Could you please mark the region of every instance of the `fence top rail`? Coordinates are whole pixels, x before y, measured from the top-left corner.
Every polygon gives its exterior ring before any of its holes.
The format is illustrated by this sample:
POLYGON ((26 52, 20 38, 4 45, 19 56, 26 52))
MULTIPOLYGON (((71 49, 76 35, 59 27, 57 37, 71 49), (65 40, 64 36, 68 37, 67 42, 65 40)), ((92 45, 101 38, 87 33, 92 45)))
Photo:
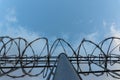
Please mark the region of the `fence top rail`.
POLYGON ((54 69, 56 69, 58 58, 61 53, 65 53, 66 54, 68 59, 74 67, 79 75, 83 74, 84 75, 94 74, 96 76, 100 76, 106 73, 111 76, 115 78, 120 79, 120 68, 114 69, 113 68, 114 66, 119 65, 120 65, 120 38, 118 37, 109 37, 103 40, 98 43, 96 43, 90 40, 84 39, 78 44, 76 49, 67 41, 61 38, 56 39, 53 43, 49 43, 49 40, 46 38, 45 37, 37 38, 33 40, 28 40, 24 38, 20 37, 14 38, 7 36, 1 36, 0 39, 0 76, 8 76, 13 78, 17 78, 26 76, 34 76, 43 75, 44 78, 48 77, 51 72, 54 77, 54 69), (21 70, 22 74, 18 76, 11 74, 19 70, 21 70), (39 69, 38 70, 38 72, 33 74, 35 68, 39 69), (86 69, 86 70, 84 69, 85 67, 86 69), (25 69, 28 68, 30 69, 25 69))

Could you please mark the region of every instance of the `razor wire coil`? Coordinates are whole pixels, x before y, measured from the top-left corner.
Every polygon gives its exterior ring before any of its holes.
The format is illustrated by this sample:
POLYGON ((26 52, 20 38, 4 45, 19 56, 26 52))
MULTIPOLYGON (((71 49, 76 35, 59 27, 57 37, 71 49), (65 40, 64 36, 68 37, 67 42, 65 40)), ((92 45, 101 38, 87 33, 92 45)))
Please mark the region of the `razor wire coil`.
POLYGON ((27 75, 33 77, 31 76, 35 76, 42 75, 43 78, 48 78, 48 80, 50 79, 50 77, 54 75, 57 64, 59 54, 61 53, 65 53, 68 57, 69 61, 72 63, 76 70, 79 75, 84 75, 86 76, 90 74, 94 74, 96 76, 100 76, 106 73, 106 74, 118 79, 120 79, 120 68, 115 68, 112 66, 120 65, 120 38, 116 37, 110 37, 105 39, 98 43, 96 43, 90 40, 83 39, 78 46, 77 49, 74 49, 69 42, 68 42, 61 38, 56 39, 52 44, 50 44, 47 38, 43 37, 35 39, 36 40, 28 41, 27 39, 19 37, 18 38, 14 38, 7 36, 4 36, 0 37, 0 76, 8 76, 14 78, 18 78, 23 77, 27 75), (21 73, 22 74, 17 75, 13 73, 20 69, 21 73), (86 67, 86 69, 83 68, 86 67), (37 70, 37 72, 34 71, 37 70))

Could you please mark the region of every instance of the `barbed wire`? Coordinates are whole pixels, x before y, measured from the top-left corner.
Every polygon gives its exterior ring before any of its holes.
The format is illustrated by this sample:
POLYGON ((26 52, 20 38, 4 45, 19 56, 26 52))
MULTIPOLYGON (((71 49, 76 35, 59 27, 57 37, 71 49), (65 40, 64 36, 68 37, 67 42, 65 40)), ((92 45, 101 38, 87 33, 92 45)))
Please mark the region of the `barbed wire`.
POLYGON ((49 42, 47 38, 43 37, 35 39, 36 40, 28 41, 27 39, 19 37, 18 38, 14 38, 7 36, 2 36, 4 37, 0 37, 0 76, 8 76, 14 78, 18 78, 23 77, 27 75, 28 76, 34 77, 35 76, 42 75, 42 77, 48 79, 46 80, 51 80, 55 73, 56 65, 57 67, 58 56, 62 53, 66 54, 70 62, 72 63, 76 70, 79 75, 83 75, 86 76, 90 74, 94 74, 96 76, 100 76, 104 74, 106 74, 111 76, 114 78, 120 79, 120 68, 116 66, 120 65, 120 38, 116 37, 110 37, 105 39, 99 43, 96 43, 90 40, 83 39, 78 46, 77 49, 74 49, 69 42, 68 42, 61 38, 56 39, 52 44, 50 43, 49 42), (15 73, 19 71, 19 75, 15 73))

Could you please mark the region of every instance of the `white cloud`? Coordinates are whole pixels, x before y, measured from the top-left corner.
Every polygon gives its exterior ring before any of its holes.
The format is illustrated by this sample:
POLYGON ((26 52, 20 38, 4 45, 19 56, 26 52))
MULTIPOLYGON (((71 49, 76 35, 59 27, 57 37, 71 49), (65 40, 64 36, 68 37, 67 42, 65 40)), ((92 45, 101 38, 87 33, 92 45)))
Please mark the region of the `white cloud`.
POLYGON ((92 41, 96 42, 97 40, 98 35, 99 37, 98 32, 94 32, 86 36, 86 38, 92 41))
MULTIPOLYGON (((120 39, 120 29, 118 25, 117 26, 115 22, 114 22, 112 23, 111 23, 110 27, 106 28, 109 29, 105 31, 108 32, 104 35, 107 37, 119 37, 120 39)), ((111 46, 110 50, 111 50, 117 46, 119 43, 120 45, 120 40, 116 40, 118 39, 114 40, 112 44, 111 45, 111 46)), ((120 66, 119 64, 116 64, 112 66, 109 65, 109 68, 112 69, 120 69, 118 66, 120 66)), ((119 47, 116 48, 116 49, 112 51, 112 54, 119 54, 120 56, 119 52, 120 54, 119 47)), ((110 78, 112 80, 118 80, 120 79, 115 79, 111 77, 107 77, 110 78)), ((106 24, 107 24, 107 23, 106 22, 106 24)), ((106 45, 107 45, 107 44, 106 43, 106 45)), ((106 77, 106 79, 107 79, 107 78, 106 77)))
POLYGON ((17 22, 16 12, 14 8, 11 9, 10 7, 7 11, 7 13, 5 17, 5 19, 9 22, 14 22, 12 23, 17 22))
POLYGON ((26 26, 21 26, 18 22, 18 20, 16 14, 16 10, 14 8, 11 8, 7 9, 7 12, 3 20, 3 21, 0 22, 0 36, 4 36, 17 37, 21 37, 25 38, 29 40, 34 39, 40 37, 40 35, 39 34, 35 32, 29 31, 24 27, 26 26))
POLYGON ((120 29, 116 27, 115 23, 112 23, 111 27, 110 28, 110 32, 111 36, 120 37, 120 29))
MULTIPOLYGON (((1 22, 0 23, 0 36, 4 36, 8 35, 6 36, 17 37, 22 37, 27 39, 28 40, 34 39, 38 37, 40 37, 40 35, 34 32, 29 31, 19 24, 16 22, 20 21, 17 19, 16 12, 14 8, 11 9, 10 7, 7 11, 7 13, 4 18, 6 18, 1 22), (11 23, 18 24, 14 26, 12 25, 11 24, 11 23)), ((114 24, 113 22, 110 28, 110 32, 106 31, 108 32, 107 35, 109 34, 109 36, 113 36, 120 37, 120 29, 116 28, 115 22, 114 24)), ((38 77, 27 77, 15 79, 13 79, 5 76, 1 78, 0 79, 9 80, 27 80, 25 79, 34 80, 40 80, 38 75, 38 77)), ((86 36, 86 38, 95 42, 99 40, 97 39, 99 36, 98 32, 96 32, 98 31, 94 32, 86 36)), ((68 40, 69 40, 69 35, 66 35, 65 33, 65 36, 63 32, 62 34, 63 35, 62 37, 68 40)), ((79 42, 80 44, 80 38, 79 40, 75 40, 77 41, 74 46, 78 46, 79 42)), ((103 26, 106 26, 107 24, 107 22, 103 21, 103 26)), ((90 20, 90 24, 91 23, 94 21, 90 20)), ((103 35, 104 36, 107 34, 103 35)), ((56 39, 55 37, 54 39, 56 39)), ((98 79, 97 77, 96 79, 98 79)))
MULTIPOLYGON (((112 25, 107 25, 109 24, 105 21, 103 21, 103 31, 105 32, 102 32, 106 34, 103 34, 102 38, 103 37, 120 37, 120 30, 119 26, 114 22, 110 24, 112 25)), ((92 76, 88 76, 86 77, 85 75, 85 78, 83 76, 84 79, 88 80, 87 79, 91 78, 91 80, 94 78, 94 79, 101 80, 101 79, 104 80, 118 80, 120 79, 116 79, 110 76, 111 75, 106 76, 108 75, 104 75, 99 77, 95 77, 93 74, 92 76)), ((86 36, 86 40, 87 39, 91 40, 95 42, 99 41, 100 43, 99 38, 99 37, 102 35, 97 32, 97 31, 95 32, 94 32, 86 36)), ((116 45, 120 44, 120 40, 115 40, 112 44, 111 46, 113 46, 109 49, 113 49, 116 45)), ((118 66, 120 66, 120 65, 114 64, 116 65, 110 66, 109 64, 109 68, 112 69, 120 69, 118 66)), ((110 43, 110 41, 106 42, 105 42, 104 46, 105 48, 104 51, 105 49, 105 53, 108 48, 108 43, 110 43)), ((120 52, 118 48, 112 52, 115 54, 119 54, 120 52)), ((88 48, 90 47, 89 45, 88 48)))
MULTIPOLYGON (((4 36, 17 37, 22 37, 28 40, 28 41, 32 41, 32 40, 37 38, 41 36, 40 35, 34 32, 30 31, 29 31, 19 24, 18 25, 18 20, 16 14, 16 10, 13 8, 9 8, 8 10, 7 8, 7 13, 5 15, 3 20, 2 18, 2 21, 0 23, 0 36, 4 36)), ((28 80, 26 79, 33 80, 40 80, 40 76, 36 77, 27 77, 27 76, 22 78, 18 78, 14 79, 6 76, 4 76, 0 78, 0 80, 28 80)), ((35 50, 39 50, 40 52, 40 44, 36 43, 37 45, 35 46, 37 46, 35 50)), ((20 73, 16 71, 15 73, 19 74, 20 73)), ((12 51, 14 51, 13 49, 12 51)))
POLYGON ((106 27, 107 25, 107 23, 104 19, 103 21, 103 27, 106 27))

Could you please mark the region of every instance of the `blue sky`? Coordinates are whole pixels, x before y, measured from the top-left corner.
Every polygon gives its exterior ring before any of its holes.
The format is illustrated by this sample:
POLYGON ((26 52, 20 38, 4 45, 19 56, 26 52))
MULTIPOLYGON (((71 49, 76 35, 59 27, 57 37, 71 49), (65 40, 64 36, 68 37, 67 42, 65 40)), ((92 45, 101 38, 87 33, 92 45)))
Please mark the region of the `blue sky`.
MULTIPOLYGON (((12 15, 16 17, 17 22, 13 22, 12 25, 14 25, 14 26, 19 24, 20 25, 29 31, 38 33, 40 36, 42 32, 46 37, 54 36, 58 37, 62 37, 63 34, 71 36, 75 38, 76 38, 79 36, 85 37, 87 35, 96 32, 99 34, 104 35, 106 31, 107 30, 109 31, 109 29, 110 25, 114 22, 119 25, 120 17, 120 9, 119 11, 120 6, 120 2, 119 0, 113 1, 115 0, 108 1, 110 0, 100 0, 98 1, 94 0, 90 1, 86 0, 63 0, 35 0, 37 1, 29 0, 19 0, 21 1, 14 0, 8 1, 10 0, 1 0, 0 3, 0 15, 1 19, 0 20, 2 21, 7 12, 8 14, 11 8, 12 11, 13 9, 15 13, 12 15), (105 28, 104 27, 104 23, 107 24, 107 28, 106 30, 105 28)), ((12 16, 11 14, 10 16, 12 16)))
POLYGON ((50 40, 54 40, 59 37, 61 37, 72 43, 78 44, 82 38, 86 38, 98 42, 105 38, 105 37, 112 36, 120 36, 120 0, 0 0, 0 34, 1 36, 8 35, 14 37, 19 37, 17 36, 25 37, 29 39, 32 39, 38 37, 44 36, 50 39, 50 40))

